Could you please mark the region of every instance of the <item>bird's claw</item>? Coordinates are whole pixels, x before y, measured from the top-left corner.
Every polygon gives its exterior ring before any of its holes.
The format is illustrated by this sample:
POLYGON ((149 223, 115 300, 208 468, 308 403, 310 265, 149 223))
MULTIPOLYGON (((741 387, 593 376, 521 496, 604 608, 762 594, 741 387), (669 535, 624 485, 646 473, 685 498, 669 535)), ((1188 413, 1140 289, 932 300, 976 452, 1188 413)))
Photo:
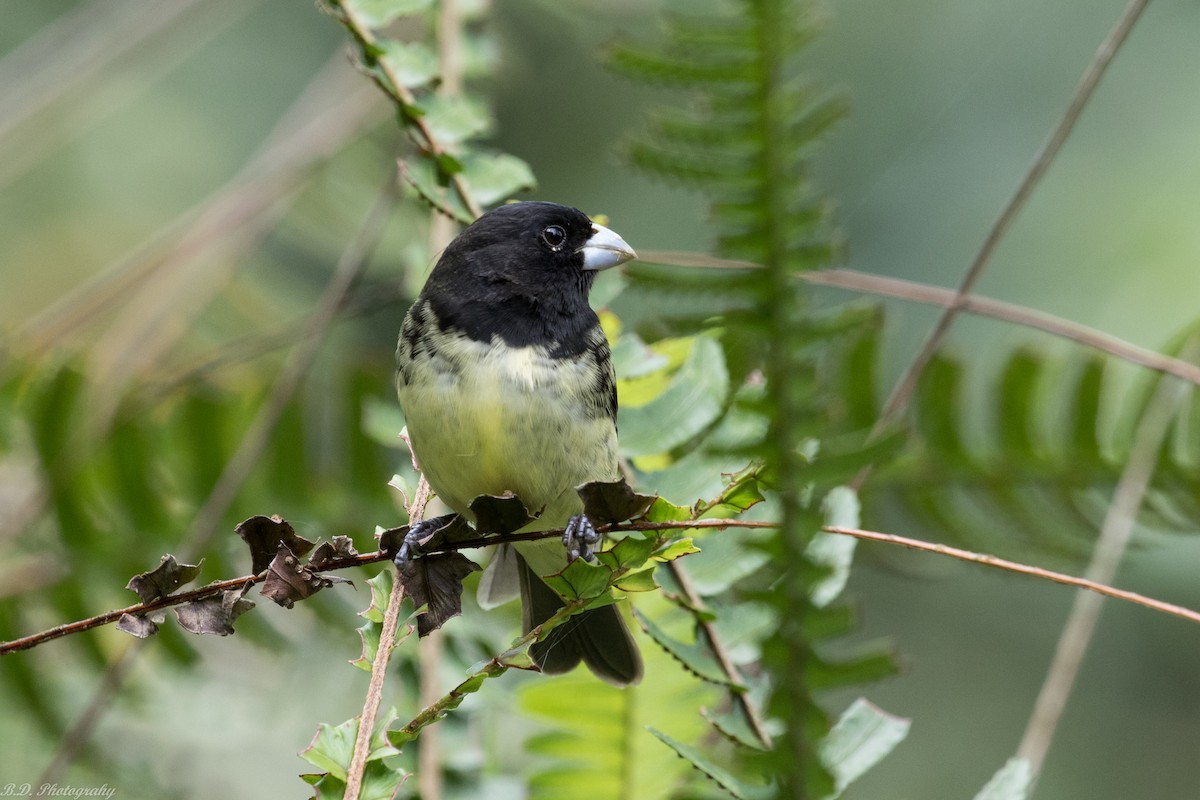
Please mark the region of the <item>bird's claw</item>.
POLYGON ((420 554, 421 545, 435 533, 446 525, 454 515, 447 515, 420 521, 410 527, 409 531, 405 535, 401 545, 393 560, 398 570, 404 571, 415 557, 420 554))
POLYGON ((567 551, 568 561, 572 562, 580 557, 589 562, 596 560, 592 547, 600 541, 601 535, 596 531, 594 526, 585 514, 580 514, 572 517, 568 522, 562 536, 562 542, 567 551))

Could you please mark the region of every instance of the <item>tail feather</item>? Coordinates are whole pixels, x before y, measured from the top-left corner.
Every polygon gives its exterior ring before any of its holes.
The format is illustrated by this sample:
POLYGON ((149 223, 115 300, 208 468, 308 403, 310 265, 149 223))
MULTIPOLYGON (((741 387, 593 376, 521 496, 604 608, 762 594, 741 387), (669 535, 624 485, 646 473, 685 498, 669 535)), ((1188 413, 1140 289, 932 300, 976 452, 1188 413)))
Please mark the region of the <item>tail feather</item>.
MULTIPOLYGON (((615 605, 609 605, 582 612, 556 628, 543 640, 530 646, 531 657, 543 672, 554 674, 567 672, 583 661, 596 676, 610 683, 621 686, 637 683, 641 679, 643 671, 642 661, 636 644, 615 605)), ((520 583, 524 616, 524 631, 528 632, 555 614, 564 604, 562 599, 521 560, 520 567, 520 583)))

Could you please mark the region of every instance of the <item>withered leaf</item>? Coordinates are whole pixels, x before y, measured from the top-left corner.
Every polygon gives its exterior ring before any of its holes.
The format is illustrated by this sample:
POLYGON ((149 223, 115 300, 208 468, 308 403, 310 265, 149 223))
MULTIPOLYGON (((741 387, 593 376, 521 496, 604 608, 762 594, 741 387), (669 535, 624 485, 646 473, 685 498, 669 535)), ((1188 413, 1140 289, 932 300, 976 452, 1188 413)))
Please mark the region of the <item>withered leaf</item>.
POLYGON ((332 542, 322 542, 308 559, 308 566, 316 568, 334 560, 357 556, 357 552, 350 537, 341 535, 333 536, 332 542))
POLYGON ((583 501, 585 513, 594 525, 601 525, 623 522, 644 515, 656 497, 637 493, 623 479, 611 482, 595 481, 583 484, 575 489, 583 501))
POLYGON ((162 557, 159 565, 153 570, 139 574, 130 579, 126 588, 135 592, 143 603, 148 603, 169 595, 182 585, 194 580, 200 573, 203 561, 198 565, 179 564, 171 554, 167 554, 162 557))
POLYGON ((247 519, 237 525, 235 531, 250 548, 252 559, 252 573, 257 574, 267 567, 276 556, 280 542, 285 544, 292 554, 302 557, 313 549, 314 543, 297 535, 290 524, 277 515, 270 517, 259 515, 247 519))
POLYGON ((507 534, 517 531, 535 519, 521 500, 510 492, 500 496, 480 495, 471 500, 469 507, 475 519, 475 527, 477 532, 482 534, 491 533, 507 534))
POLYGON ((281 540, 275 557, 270 563, 261 593, 278 604, 287 608, 292 608, 295 602, 305 599, 322 589, 337 583, 349 582, 342 578, 318 574, 311 568, 301 563, 299 558, 281 540))
POLYGON ((166 619, 166 609, 142 614, 125 614, 121 616, 116 625, 117 629, 130 634, 140 639, 144 639, 157 633, 160 624, 166 619))
POLYGON ((411 560, 397 573, 406 593, 418 607, 427 605, 427 610, 417 616, 418 635, 422 637, 439 628, 449 619, 461 613, 462 582, 465 577, 481 567, 459 553, 445 553, 426 556, 411 560))
POLYGON ((236 618, 256 605, 243 597, 252 585, 248 583, 240 589, 232 589, 176 607, 175 611, 179 624, 187 631, 198 634, 210 634, 224 636, 234 633, 233 623, 236 618))
MULTIPOLYGON (((456 514, 451 514, 434 520, 445 519, 445 524, 436 529, 420 542, 422 550, 432 550, 446 543, 465 540, 476 537, 474 531, 462 517, 456 514)), ((386 530, 379 535, 379 547, 382 552, 395 553, 399 550, 412 525, 406 525, 386 530)))

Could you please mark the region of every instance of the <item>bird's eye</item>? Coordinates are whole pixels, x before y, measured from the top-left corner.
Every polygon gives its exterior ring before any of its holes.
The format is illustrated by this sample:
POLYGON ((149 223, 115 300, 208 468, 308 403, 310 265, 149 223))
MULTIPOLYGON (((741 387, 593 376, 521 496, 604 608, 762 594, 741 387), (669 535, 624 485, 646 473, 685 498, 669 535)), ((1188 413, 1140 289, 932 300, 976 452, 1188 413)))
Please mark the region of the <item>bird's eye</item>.
POLYGON ((561 227, 557 225, 550 225, 543 229, 540 235, 541 240, 554 251, 562 246, 565 241, 567 236, 565 230, 561 227))

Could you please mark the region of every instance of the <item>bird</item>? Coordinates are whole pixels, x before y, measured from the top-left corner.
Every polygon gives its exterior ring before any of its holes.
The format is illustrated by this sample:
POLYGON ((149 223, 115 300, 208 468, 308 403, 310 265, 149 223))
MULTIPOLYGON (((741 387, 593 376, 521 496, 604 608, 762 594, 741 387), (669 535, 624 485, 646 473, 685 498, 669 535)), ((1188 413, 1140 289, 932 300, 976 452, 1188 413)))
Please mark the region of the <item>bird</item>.
MULTIPOLYGON (((486 609, 521 595, 525 634, 557 612, 565 602, 542 578, 560 571, 575 557, 592 558, 591 548, 599 539, 575 488, 587 482, 619 480, 616 382, 609 344, 588 296, 596 274, 637 257, 621 236, 572 207, 542 200, 503 204, 474 220, 445 248, 404 320, 397 345, 397 390, 414 458, 432 490, 454 513, 474 522, 469 505, 476 496, 512 493, 539 517, 520 531, 567 529, 562 543, 551 539, 499 545, 480 582, 479 601, 486 609)), ((583 662, 598 678, 621 687, 638 682, 643 673, 641 654, 615 604, 577 613, 529 648, 530 656, 543 673, 564 673, 583 662)), ((411 546, 448 520, 440 518, 415 525, 395 559, 411 558, 411 546)))

